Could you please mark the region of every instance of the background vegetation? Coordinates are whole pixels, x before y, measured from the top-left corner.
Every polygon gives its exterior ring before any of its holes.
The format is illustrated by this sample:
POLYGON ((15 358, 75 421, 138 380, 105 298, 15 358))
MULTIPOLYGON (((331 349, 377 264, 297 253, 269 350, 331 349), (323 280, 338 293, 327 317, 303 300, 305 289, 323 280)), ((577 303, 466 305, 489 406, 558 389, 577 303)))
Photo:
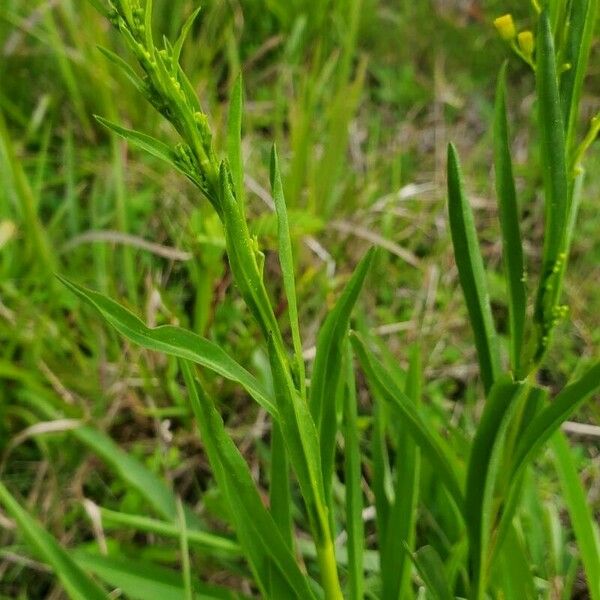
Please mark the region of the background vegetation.
MULTIPOLYGON (((257 342, 258 332, 235 287, 224 255, 225 237, 216 215, 184 179, 161 162, 127 146, 92 119, 95 113, 164 139, 174 139, 171 131, 97 48, 98 44, 124 55, 123 44, 90 4, 68 0, 36 1, 4 0, 0 12, 0 478, 60 541, 77 551, 83 564, 97 553, 122 558, 123 571, 141 571, 150 564, 180 569, 180 541, 139 525, 128 528, 109 512, 143 516, 160 512, 140 490, 161 486, 154 479, 135 480, 152 472, 168 483, 214 532, 227 533, 222 505, 194 427, 175 360, 138 348, 119 338, 55 279, 54 272, 117 298, 151 325, 180 324, 214 341, 269 382, 268 358, 257 342), (94 434, 80 428, 81 421, 94 424, 94 434)), ((238 72, 244 73, 243 147, 247 211, 265 252, 265 277, 282 318, 286 309, 276 254, 277 230, 269 189, 269 154, 273 140, 278 146, 296 258, 298 302, 307 362, 314 356, 316 330, 368 245, 380 246, 355 315, 358 329, 382 335, 395 358, 406 367, 409 345, 419 339, 425 366, 423 400, 434 427, 456 426, 450 441, 461 451, 480 411, 476 359, 450 243, 445 196, 446 142, 457 141, 486 259, 495 324, 502 335, 509 325, 501 278, 501 245, 493 196, 491 120, 498 67, 509 56, 514 162, 532 264, 543 234, 543 205, 538 199, 541 175, 534 136, 533 78, 528 67, 509 51, 492 26, 494 17, 511 11, 522 28, 533 27, 531 4, 514 0, 399 2, 381 0, 279 1, 274 0, 206 1, 182 51, 182 65, 196 88, 214 131, 216 149, 226 149, 226 109, 238 72)), ((600 346, 600 213, 600 147, 591 146, 582 206, 565 293, 571 312, 543 366, 541 383, 556 390, 594 358, 600 346)), ((546 452, 528 475, 523 509, 524 563, 531 566, 537 597, 588 597, 552 452, 546 452)), ((268 481, 269 431, 266 414, 233 385, 217 378, 208 382, 231 433, 260 483, 268 481)), ((0 598, 62 598, 64 594, 46 568, 31 556, 7 514, 0 511, 0 598)), ((417 535, 451 561, 451 542, 441 536, 451 518, 439 502, 434 473, 424 468, 417 535)), ((597 428, 572 434, 577 466, 593 515, 600 515, 600 465, 597 428)), ((207 541, 191 554, 192 572, 207 584, 252 593, 243 570, 224 570, 207 541)), ((155 31, 173 40, 196 3, 184 0, 155 0, 155 31)), ((585 122, 600 110, 600 48, 595 37, 582 107, 585 122)), ((359 428, 364 447, 374 427, 369 396, 359 384, 359 428)), ((364 464, 365 526, 375 546, 371 463, 364 464)), ((576 421, 599 423, 598 402, 586 404, 576 421)))

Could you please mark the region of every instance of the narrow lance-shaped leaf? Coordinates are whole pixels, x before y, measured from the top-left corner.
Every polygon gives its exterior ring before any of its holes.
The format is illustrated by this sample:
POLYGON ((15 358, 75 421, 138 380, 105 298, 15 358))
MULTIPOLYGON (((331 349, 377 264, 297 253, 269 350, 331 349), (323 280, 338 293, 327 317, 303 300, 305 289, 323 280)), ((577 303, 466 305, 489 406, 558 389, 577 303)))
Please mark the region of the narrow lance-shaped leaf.
MULTIPOLYGON (((273 422, 271 426, 271 456, 269 490, 270 511, 274 521, 279 530, 284 541, 289 549, 294 552, 293 522, 291 513, 293 508, 290 488, 290 472, 286 446, 279 423, 273 422)), ((272 567, 270 573, 270 593, 272 598, 283 597, 287 583, 283 581, 276 569, 272 567)))
POLYGON ((593 366, 588 369, 584 375, 574 382, 568 385, 555 397, 554 401, 540 412, 533 420, 525 430, 517 448, 513 468, 513 479, 517 478, 520 472, 534 457, 536 453, 577 409, 586 400, 600 389, 600 362, 596 362, 593 366))
POLYGON ((298 385, 302 398, 306 397, 305 388, 305 369, 299 325, 292 246, 287 212, 277 152, 274 144, 271 153, 270 173, 271 187, 277 215, 278 231, 279 257, 287 303, 289 319, 295 358, 295 369, 298 380, 298 385))
POLYGON ((558 431, 552 436, 551 446, 555 459, 555 464, 563 492, 564 497, 574 531, 585 572, 591 600, 600 600, 600 531, 589 504, 576 467, 572 451, 566 438, 562 432, 558 431))
POLYGON ((300 398, 291 380, 286 358, 278 348, 273 339, 269 337, 268 348, 275 393, 280 416, 279 422, 287 448, 290 461, 296 474, 303 498, 306 504, 309 520, 315 534, 317 545, 327 542, 329 525, 326 511, 324 487, 320 468, 321 462, 319 443, 316 428, 304 399, 300 398))
POLYGON ((455 258, 477 350, 481 377, 487 394, 500 372, 500 364, 499 353, 482 258, 479 248, 472 210, 465 194, 459 162, 455 147, 451 143, 448 148, 448 201, 449 219, 455 258))
MULTIPOLYGON (((385 524, 385 536, 380 531, 380 545, 382 545, 382 578, 384 598, 409 598, 411 593, 411 566, 410 555, 414 550, 420 475, 420 450, 404 424, 400 421, 394 429, 397 433, 397 445, 395 469, 395 486, 394 501, 385 524)), ((405 395, 411 400, 415 407, 419 406, 421 401, 422 375, 421 353, 418 345, 413 345, 410 349, 408 370, 404 387, 405 395)))
POLYGON ((267 597, 271 585, 272 569, 276 568, 278 576, 288 584, 288 597, 301 599, 314 597, 306 578, 300 571, 296 561, 270 514, 263 504, 247 464, 226 431, 221 417, 212 402, 206 395, 194 378, 190 363, 182 359, 181 366, 192 407, 211 466, 219 487, 228 505, 229 512, 234 522, 236 533, 262 592, 267 597))
MULTIPOLYGON (((111 586, 117 588, 131 600, 186 600, 182 576, 177 572, 146 561, 129 559, 122 556, 104 556, 83 551, 77 549, 72 555, 77 564, 93 573, 99 578, 111 586)), ((204 584, 193 581, 194 600, 242 600, 239 595, 223 588, 204 584)))
POLYGON ((328 315, 318 335, 315 359, 311 378, 310 397, 310 409, 318 429, 321 448, 322 470, 325 485, 328 491, 331 483, 337 426, 335 399, 340 381, 342 359, 341 344, 349 325, 350 314, 358 298, 373 258, 374 250, 370 249, 359 263, 332 311, 328 315))
POLYGON ((73 600, 108 600, 109 596, 104 592, 100 586, 83 571, 71 557, 47 531, 25 510, 21 506, 0 481, 0 501, 15 520, 20 531, 28 544, 42 560, 48 563, 56 574, 69 597, 73 600))
POLYGON ((280 425, 272 422, 271 439, 270 494, 270 506, 273 517, 288 547, 293 550, 293 542, 292 538, 293 526, 291 513, 292 507, 292 501, 290 491, 289 464, 286 447, 280 425))
POLYGON ((346 523, 348 555, 348 596, 350 600, 364 600, 364 570, 363 566, 364 546, 364 528, 362 516, 363 503, 361 482, 362 478, 361 467, 361 459, 357 421, 357 400, 353 362, 353 356, 347 336, 344 343, 345 357, 345 388, 343 412, 343 429, 345 449, 344 459, 346 523))
POLYGON ((542 271, 535 304, 534 317, 537 327, 538 341, 534 362, 539 362, 547 349, 550 335, 558 315, 555 314, 562 287, 563 264, 566 259, 565 246, 568 217, 568 187, 567 183, 565 135, 561 111, 554 43, 547 11, 543 10, 539 19, 536 77, 538 104, 538 122, 540 134, 540 150, 544 181, 545 209, 545 220, 542 271))
POLYGON ((579 112, 579 107, 583 83, 588 64, 590 51, 595 27, 597 23, 598 0, 575 0, 570 3, 569 23, 565 47, 564 60, 570 67, 561 75, 560 90, 560 95, 563 119, 566 130, 566 149, 570 156, 574 149, 579 112))
POLYGON ((228 119, 227 142, 227 150, 229 165, 231 170, 234 183, 235 197, 242 207, 244 200, 243 161, 241 143, 241 134, 243 107, 243 90, 242 77, 240 73, 237 78, 234 84, 230 101, 228 119))
POLYGON ((368 349, 365 344, 354 331, 351 335, 352 344, 364 371, 369 385, 375 387, 405 425, 408 433, 413 437, 445 486, 450 496, 463 516, 465 510, 463 493, 452 460, 448 455, 450 451, 441 441, 433 428, 427 424, 414 404, 397 385, 381 364, 368 349))
MULTIPOLYGON (((82 425, 69 431, 72 436, 103 460, 108 467, 130 487, 140 494, 144 498, 157 514, 172 523, 176 521, 177 516, 176 497, 174 493, 164 481, 139 460, 119 447, 106 433, 89 425, 82 425)), ((56 419, 62 417, 61 413, 55 410, 47 403, 39 404, 38 408, 49 418, 56 419)), ((192 527, 200 528, 202 524, 198 517, 188 508, 186 516, 188 522, 192 527)))
POLYGON ((512 369, 517 378, 521 378, 521 357, 523 344, 526 307, 525 273, 519 214, 511 157, 506 104, 506 62, 502 68, 499 76, 496 94, 494 128, 494 156, 496 188, 503 245, 503 259, 507 286, 510 327, 510 352, 512 369))
POLYGON ((467 523, 471 569, 472 599, 481 599, 485 591, 486 559, 488 552, 488 543, 494 518, 492 511, 492 502, 501 453, 504 443, 505 435, 520 398, 526 395, 527 389, 525 385, 513 383, 508 375, 497 381, 492 387, 472 444, 467 474, 467 482, 465 500, 465 511, 468 516, 467 523))
POLYGON ((228 379, 238 383, 268 412, 273 416, 277 416, 277 410, 272 400, 254 377, 236 362, 216 344, 189 331, 169 325, 149 329, 140 319, 116 302, 101 294, 82 287, 62 277, 57 277, 78 296, 97 310, 107 322, 126 338, 142 347, 192 361, 206 367, 228 379))
POLYGON ((422 578, 431 597, 436 600, 454 600, 454 596, 450 588, 445 571, 444 564, 436 550, 430 546, 424 546, 411 555, 417 569, 422 578))
POLYGON ((248 225, 243 212, 243 207, 235 200, 231 171, 224 161, 220 166, 219 177, 220 197, 229 263, 237 286, 244 300, 257 322, 265 340, 272 336, 279 348, 283 348, 283 340, 265 287, 257 258, 259 253, 255 243, 250 236, 248 225))
POLYGON ((175 43, 173 46, 172 59, 173 63, 172 64, 173 72, 178 72, 179 61, 183 45, 188 35, 191 28, 202 8, 200 4, 187 18, 175 43))
MULTIPOLYGON (((178 539, 180 532, 178 524, 171 520, 166 521, 152 518, 142 515, 115 511, 99 506, 98 508, 103 527, 107 530, 118 528, 127 528, 142 532, 152 533, 169 538, 178 539)), ((212 557, 221 557, 236 558, 241 556, 242 552, 238 543, 232 539, 197 529, 192 526, 187 531, 189 544, 205 552, 210 552, 212 557)), ((187 511, 186 519, 189 520, 190 511, 187 511)))
POLYGON ((162 160, 190 179, 195 184, 202 189, 204 187, 202 183, 191 169, 185 168, 178 159, 176 153, 168 146, 162 142, 146 134, 133 130, 125 128, 106 119, 96 115, 95 117, 97 121, 127 141, 157 158, 162 160))
MULTIPOLYGON (((101 46, 97 46, 100 51, 107 59, 121 70, 134 86, 138 92, 142 94, 145 93, 145 88, 144 83, 131 66, 119 56, 110 50, 101 46)), ((102 124, 112 129, 110 126, 102 122, 100 118, 96 117, 102 124)))

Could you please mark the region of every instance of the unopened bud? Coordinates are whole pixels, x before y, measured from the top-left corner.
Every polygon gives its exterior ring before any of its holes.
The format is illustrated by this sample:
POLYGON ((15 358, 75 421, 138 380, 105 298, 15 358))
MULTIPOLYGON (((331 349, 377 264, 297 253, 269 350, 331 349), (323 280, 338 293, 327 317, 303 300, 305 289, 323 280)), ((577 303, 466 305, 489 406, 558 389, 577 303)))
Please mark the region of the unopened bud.
POLYGON ((494 20, 494 25, 501 36, 504 40, 508 41, 513 40, 516 36, 516 28, 511 14, 506 14, 500 17, 499 17, 494 20))
POLYGON ((517 37, 519 47, 525 56, 530 57, 533 55, 535 44, 533 33, 527 30, 519 33, 517 37))

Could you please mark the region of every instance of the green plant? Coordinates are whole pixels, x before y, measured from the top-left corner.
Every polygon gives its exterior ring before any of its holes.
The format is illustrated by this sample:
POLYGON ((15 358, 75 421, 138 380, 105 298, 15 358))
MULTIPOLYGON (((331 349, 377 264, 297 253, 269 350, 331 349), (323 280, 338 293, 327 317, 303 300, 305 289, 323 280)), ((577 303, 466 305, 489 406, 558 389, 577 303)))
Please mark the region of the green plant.
POLYGON ((117 28, 142 69, 140 74, 108 49, 103 53, 128 76, 134 85, 173 126, 183 141, 174 146, 99 118, 112 131, 183 173, 212 205, 223 226, 230 269, 240 293, 256 321, 268 351, 272 390, 212 341, 173 325, 151 328, 113 300, 64 279, 65 286, 96 309, 116 331, 138 345, 176 357, 210 464, 238 542, 206 533, 200 520, 158 479, 90 426, 76 427, 73 435, 112 465, 149 503, 162 520, 144 518, 101 509, 103 520, 180 540, 182 576, 174 580, 160 571, 148 572, 135 564, 78 552, 70 557, 16 502, 5 486, 0 485, 0 500, 14 517, 28 542, 56 571, 68 593, 75 598, 105 598, 104 592, 85 574, 89 571, 133 597, 232 597, 223 589, 207 589, 193 579, 187 558, 190 548, 205 547, 231 569, 243 555, 260 595, 267 598, 343 598, 343 587, 349 597, 413 598, 412 564, 429 596, 443 599, 466 595, 478 600, 490 592, 516 598, 530 597, 535 586, 531 572, 523 574, 522 548, 516 510, 527 488, 526 471, 542 446, 551 438, 560 474, 571 494, 566 495, 593 599, 600 597, 599 544, 592 518, 586 511, 568 448, 557 432, 562 422, 600 387, 600 362, 595 362, 582 376, 559 392, 551 403, 535 379, 563 310, 560 304, 560 290, 577 211, 582 156, 593 135, 576 147, 575 127, 596 2, 571 2, 570 13, 556 14, 553 33, 548 12, 540 13, 535 62, 524 41, 518 51, 535 67, 546 209, 544 250, 531 328, 527 328, 527 293, 516 189, 512 172, 503 69, 498 84, 495 119, 495 164, 510 319, 509 368, 504 369, 472 212, 465 195, 456 150, 451 146, 448 153, 449 218, 456 261, 474 335, 486 400, 483 413, 465 454, 450 444, 436 429, 436 420, 421 402, 423 379, 419 348, 413 347, 406 373, 383 353, 379 358, 364 334, 348 333, 350 317, 374 256, 370 251, 358 266, 320 330, 313 370, 307 387, 299 324, 291 241, 277 153, 271 154, 271 189, 277 216, 280 265, 287 304, 287 329, 276 316, 263 277, 263 255, 248 229, 245 212, 241 141, 243 82, 238 78, 232 95, 227 138, 227 160, 220 160, 213 147, 211 131, 192 86, 178 63, 183 45, 197 12, 189 18, 176 42, 158 49, 152 36, 152 2, 121 0, 101 9, 117 28), (272 419, 269 510, 244 459, 226 429, 203 374, 196 364, 240 385, 272 419), (379 564, 372 568, 362 523, 361 452, 352 347, 359 360, 376 403, 371 450, 379 564), (417 547, 417 508, 425 464, 437 474, 439 494, 456 531, 443 531, 453 550, 444 557, 432 543, 417 547), (337 488, 336 443, 340 431, 344 442, 344 481, 342 502, 337 488), (296 490, 289 484, 292 470, 305 506, 301 520, 291 513, 296 490), (338 522, 346 524, 345 553, 333 543, 338 522), (571 68, 558 77, 556 55, 570 57, 571 68), (307 522, 314 543, 308 545, 296 532, 307 522), (557 53, 553 39, 565 29, 564 48, 557 53), (498 575, 498 569, 515 583, 511 589, 498 575))

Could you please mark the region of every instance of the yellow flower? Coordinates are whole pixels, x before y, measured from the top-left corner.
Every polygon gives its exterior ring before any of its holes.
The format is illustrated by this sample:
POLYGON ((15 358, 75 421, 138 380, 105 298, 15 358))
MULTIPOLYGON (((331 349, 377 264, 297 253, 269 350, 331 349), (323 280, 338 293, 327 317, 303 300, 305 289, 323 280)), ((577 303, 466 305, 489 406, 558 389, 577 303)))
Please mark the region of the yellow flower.
POLYGON ((494 20, 494 25, 501 36, 504 40, 508 41, 513 40, 516 36, 516 28, 511 14, 506 14, 500 17, 499 17, 494 20))
POLYGON ((532 32, 527 30, 519 33, 517 37, 519 47, 522 51, 528 58, 532 56, 535 44, 534 37, 532 32))

